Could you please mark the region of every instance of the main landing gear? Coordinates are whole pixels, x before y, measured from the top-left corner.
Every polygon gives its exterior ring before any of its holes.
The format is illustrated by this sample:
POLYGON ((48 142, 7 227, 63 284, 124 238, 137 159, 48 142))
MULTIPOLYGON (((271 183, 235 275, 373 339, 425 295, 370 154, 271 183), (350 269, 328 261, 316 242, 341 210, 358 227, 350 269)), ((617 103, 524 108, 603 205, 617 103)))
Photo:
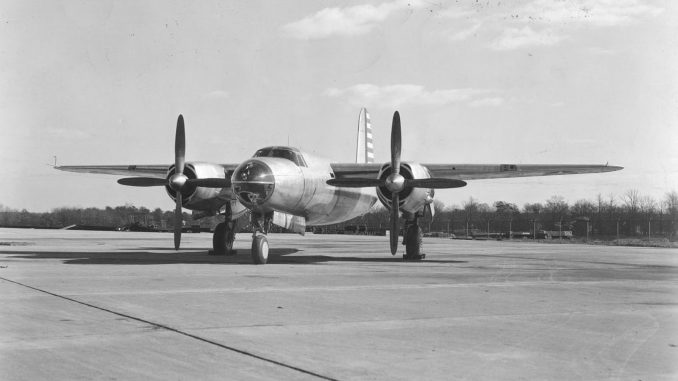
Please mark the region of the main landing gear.
POLYGON ((235 232, 237 225, 236 221, 231 221, 228 217, 226 222, 219 223, 215 228, 213 236, 213 255, 226 255, 230 256, 234 255, 238 252, 232 248, 235 238, 235 232))
POLYGON ((423 233, 418 223, 418 216, 415 215, 412 220, 406 221, 403 243, 407 249, 403 257, 403 261, 419 261, 425 258, 425 254, 421 252, 422 250, 423 233))

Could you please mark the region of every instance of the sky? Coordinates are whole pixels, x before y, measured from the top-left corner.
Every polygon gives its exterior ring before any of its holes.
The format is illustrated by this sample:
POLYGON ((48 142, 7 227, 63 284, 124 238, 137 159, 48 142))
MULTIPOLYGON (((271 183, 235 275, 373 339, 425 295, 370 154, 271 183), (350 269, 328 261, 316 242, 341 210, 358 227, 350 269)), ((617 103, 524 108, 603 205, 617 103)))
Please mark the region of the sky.
POLYGON ((187 160, 239 164, 263 146, 289 144, 336 162, 353 162, 359 107, 369 109, 375 136, 375 161, 389 161, 390 122, 394 111, 400 110, 403 132, 403 160, 425 163, 609 164, 624 166, 624 171, 602 174, 471 181, 466 188, 438 191, 435 197, 447 205, 460 205, 471 197, 482 202, 542 202, 557 194, 571 203, 601 195, 617 199, 630 188, 659 200, 678 186, 678 5, 671 1, 604 0, 448 1, 297 1, 293 2, 153 1, 3 1, 0 7, 0 159, 3 163, 0 204, 10 208, 46 211, 60 207, 99 207, 129 204, 170 210, 173 204, 162 188, 136 188, 117 185, 115 176, 68 173, 50 168, 56 155, 59 165, 168 164, 173 161, 174 128, 180 112, 186 119, 187 160))

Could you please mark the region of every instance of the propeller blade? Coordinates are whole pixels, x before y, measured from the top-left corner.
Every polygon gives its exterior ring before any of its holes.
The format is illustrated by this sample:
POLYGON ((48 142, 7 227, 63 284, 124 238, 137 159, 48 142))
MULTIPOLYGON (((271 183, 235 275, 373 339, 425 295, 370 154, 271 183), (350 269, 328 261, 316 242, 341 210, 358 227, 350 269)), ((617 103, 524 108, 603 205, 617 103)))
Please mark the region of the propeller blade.
POLYGON ((464 181, 455 179, 437 178, 428 178, 424 179, 405 179, 405 185, 410 187, 421 188, 431 188, 435 189, 452 188, 457 188, 466 186, 468 184, 464 181))
POLYGON ((179 174, 183 174, 184 170, 185 160, 185 135, 184 120, 182 115, 179 115, 177 123, 175 141, 175 173, 179 174))
POLYGON ((400 170, 401 156, 401 128, 399 112, 397 110, 393 116, 391 136, 391 163, 392 173, 398 175, 400 170))
POLYGON ((163 186, 167 185, 167 180, 165 179, 145 177, 132 177, 128 178, 122 178, 116 181, 121 185, 141 187, 163 186))
POLYGON ((392 196, 391 219, 390 242, 390 247, 392 255, 395 255, 397 251, 400 228, 399 227, 399 193, 393 193, 392 196))
POLYGON ((363 178, 343 178, 341 179, 331 179, 326 182, 329 185, 340 187, 354 188, 373 187, 384 186, 384 181, 379 179, 363 178))
POLYGON ((227 188, 231 186, 231 182, 230 178, 206 178, 202 179, 187 179, 185 184, 207 188, 227 188))
POLYGON ((174 232, 174 242, 175 250, 178 250, 180 246, 182 227, 182 220, 183 222, 182 213, 182 196, 181 192, 176 192, 176 207, 175 211, 174 232))

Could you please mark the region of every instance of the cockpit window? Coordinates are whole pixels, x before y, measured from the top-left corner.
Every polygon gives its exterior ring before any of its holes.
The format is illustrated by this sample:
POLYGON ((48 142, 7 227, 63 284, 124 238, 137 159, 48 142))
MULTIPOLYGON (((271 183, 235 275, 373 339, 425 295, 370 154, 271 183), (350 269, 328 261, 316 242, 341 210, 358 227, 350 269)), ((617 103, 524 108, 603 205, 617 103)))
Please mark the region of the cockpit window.
POLYGON ((293 162, 297 165, 303 167, 308 167, 302 155, 295 151, 288 148, 280 147, 271 147, 258 150, 254 155, 254 157, 268 157, 281 158, 289 160, 293 162))

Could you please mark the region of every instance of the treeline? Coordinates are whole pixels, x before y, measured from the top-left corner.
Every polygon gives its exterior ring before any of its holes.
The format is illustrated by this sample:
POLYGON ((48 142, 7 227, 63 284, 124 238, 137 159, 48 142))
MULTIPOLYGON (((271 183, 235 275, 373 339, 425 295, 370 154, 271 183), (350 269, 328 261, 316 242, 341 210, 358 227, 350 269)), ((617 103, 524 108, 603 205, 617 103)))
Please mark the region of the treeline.
MULTIPOLYGON (((436 213, 432 221, 427 219, 420 223, 424 231, 452 233, 458 235, 476 235, 484 233, 532 233, 546 231, 572 231, 573 235, 579 237, 587 237, 587 231, 590 238, 613 239, 621 237, 663 237, 675 241, 678 224, 678 193, 674 191, 666 193, 663 199, 657 200, 649 196, 643 196, 636 190, 629 190, 620 196, 610 195, 606 196, 598 195, 594 200, 582 199, 570 205, 561 196, 553 196, 544 202, 527 203, 520 207, 513 203, 502 201, 497 201, 491 204, 481 203, 471 197, 460 205, 447 207, 441 202, 435 201, 434 206, 436 213)), ((377 208, 370 213, 342 224, 336 225, 336 229, 340 230, 348 226, 363 226, 389 229, 389 212, 384 208, 377 208)))
MULTIPOLYGON (((25 210, 16 210, 0 205, 0 226, 11 227, 59 228, 76 225, 117 228, 142 227, 158 229, 172 229, 174 225, 174 211, 164 211, 158 208, 152 211, 144 207, 129 205, 114 207, 108 207, 104 209, 94 208, 57 208, 45 213, 35 213, 25 210)), ((187 224, 191 224, 191 214, 183 213, 184 219, 187 224)))
MULTIPOLYGON (((513 203, 499 200, 489 205, 470 198, 458 206, 446 206, 440 201, 434 201, 435 216, 432 220, 424 219, 420 224, 425 232, 443 232, 465 235, 476 235, 483 232, 488 233, 531 233, 543 231, 572 231, 575 236, 596 238, 611 239, 622 237, 663 237, 675 241, 678 224, 678 193, 674 191, 666 193, 663 199, 659 200, 639 194, 638 190, 629 190, 620 196, 610 195, 606 196, 598 195, 594 200, 582 199, 570 205, 561 196, 553 196, 542 203, 527 203, 520 207, 513 203)), ((11 227, 60 228, 75 225, 121 228, 136 226, 146 227, 158 230, 173 230, 174 216, 172 211, 155 210, 129 205, 104 208, 58 208, 46 213, 33 213, 26 210, 16 210, 0 205, 0 226, 11 227)), ((377 207, 368 213, 345 223, 323 227, 323 231, 342 232, 349 227, 365 227, 371 231, 389 229, 389 213, 384 207, 377 207)), ((199 224, 204 228, 213 227, 217 222, 216 216, 193 222, 190 213, 183 213, 185 225, 199 224)), ((239 226, 247 229, 247 216, 243 216, 239 226)))

